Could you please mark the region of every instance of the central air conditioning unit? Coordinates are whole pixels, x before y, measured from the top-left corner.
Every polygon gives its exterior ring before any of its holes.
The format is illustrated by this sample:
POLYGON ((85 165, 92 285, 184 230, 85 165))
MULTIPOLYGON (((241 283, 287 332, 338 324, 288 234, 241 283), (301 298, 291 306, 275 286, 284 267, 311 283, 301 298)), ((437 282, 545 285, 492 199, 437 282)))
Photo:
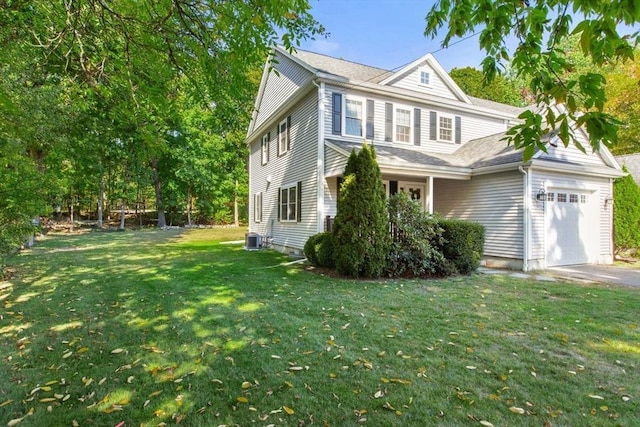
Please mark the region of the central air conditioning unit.
POLYGON ((248 250, 257 250, 261 248, 262 244, 262 236, 257 233, 252 232, 245 234, 245 249, 248 250))

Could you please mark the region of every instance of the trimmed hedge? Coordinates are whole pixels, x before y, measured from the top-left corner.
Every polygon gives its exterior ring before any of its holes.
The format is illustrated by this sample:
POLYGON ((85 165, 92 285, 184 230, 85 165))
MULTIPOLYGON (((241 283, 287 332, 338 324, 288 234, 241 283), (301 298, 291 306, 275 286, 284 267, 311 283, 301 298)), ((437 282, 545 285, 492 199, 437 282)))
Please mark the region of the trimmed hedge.
POLYGON ((485 230, 484 226, 478 223, 455 219, 440 219, 439 224, 443 231, 442 235, 444 242, 439 249, 447 260, 453 263, 458 273, 467 275, 479 267, 483 252, 485 237, 485 230))
POLYGON ((636 249, 640 248, 640 189, 628 171, 627 167, 623 165, 623 171, 629 175, 616 179, 613 190, 614 194, 615 203, 613 207, 614 211, 613 226, 614 224, 614 241, 616 254, 632 249, 636 249))
POLYGON ((305 244, 304 249, 305 256, 312 265, 331 268, 335 268, 333 237, 331 233, 327 232, 319 233, 310 237, 305 244))

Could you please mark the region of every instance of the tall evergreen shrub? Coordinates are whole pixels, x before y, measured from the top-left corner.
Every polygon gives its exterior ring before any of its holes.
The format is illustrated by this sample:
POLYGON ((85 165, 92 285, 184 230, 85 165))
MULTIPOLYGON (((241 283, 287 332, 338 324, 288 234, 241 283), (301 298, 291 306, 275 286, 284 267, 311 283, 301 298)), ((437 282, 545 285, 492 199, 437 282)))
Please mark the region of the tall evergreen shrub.
POLYGON ((365 144, 357 155, 353 150, 345 169, 337 203, 337 212, 333 228, 333 238, 336 270, 342 274, 355 277, 378 277, 383 273, 390 244, 389 224, 385 193, 381 178, 381 174, 375 158, 375 152, 365 144))
POLYGON ((630 249, 640 249, 640 188, 629 173, 625 165, 622 170, 628 174, 625 177, 617 179, 614 184, 614 239, 616 253, 624 252, 630 249))

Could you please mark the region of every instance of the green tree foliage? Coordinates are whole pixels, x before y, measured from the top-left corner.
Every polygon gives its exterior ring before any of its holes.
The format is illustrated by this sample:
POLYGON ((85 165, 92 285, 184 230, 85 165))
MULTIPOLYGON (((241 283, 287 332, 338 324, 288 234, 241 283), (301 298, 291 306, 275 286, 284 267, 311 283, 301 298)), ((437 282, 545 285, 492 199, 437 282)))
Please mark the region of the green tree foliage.
POLYGON ((640 152, 640 84, 640 57, 636 56, 633 61, 629 61, 612 68, 605 72, 607 83, 606 89, 607 99, 604 109, 617 118, 621 123, 618 130, 618 144, 611 149, 617 155, 640 152))
POLYGON ((522 95, 518 90, 513 81, 508 79, 501 75, 497 75, 489 84, 482 72, 472 67, 466 67, 464 68, 453 68, 449 74, 459 87, 467 94, 476 97, 515 106, 524 106, 524 101, 522 95))
POLYGON ((256 3, 203 0, 192 1, 162 0, 143 3, 133 0, 110 2, 59 2, 18 0, 4 3, 0 10, 0 142, 16 144, 15 154, 24 157, 22 164, 34 164, 49 185, 48 192, 25 192, 17 199, 27 212, 29 204, 71 207, 95 208, 103 193, 107 208, 131 206, 136 202, 155 197, 160 226, 165 207, 172 213, 188 210, 191 201, 207 219, 228 220, 237 200, 246 194, 245 150, 240 134, 246 127, 262 64, 271 47, 278 43, 292 49, 303 38, 323 33, 324 29, 311 17, 309 1, 292 0, 256 3))
POLYGON ((337 203, 337 212, 332 232, 333 236, 336 270, 342 274, 357 277, 378 277, 383 273, 389 248, 390 240, 388 216, 385 194, 380 172, 373 149, 364 144, 359 153, 352 152, 345 168, 344 176, 337 203))
POLYGON ((625 165, 622 170, 628 173, 625 177, 617 179, 614 184, 614 242, 617 254, 631 249, 640 249, 640 189, 628 171, 625 165))
POLYGON ((574 122, 588 131, 592 149, 597 150, 601 144, 611 145, 617 142, 616 121, 613 116, 605 112, 604 76, 599 72, 574 72, 575 65, 565 57, 558 45, 562 39, 573 33, 579 37, 581 51, 595 67, 599 67, 634 57, 634 44, 638 42, 638 31, 626 36, 619 31, 619 24, 633 25, 640 22, 640 8, 632 1, 595 2, 584 0, 531 0, 519 2, 508 0, 495 1, 473 0, 453 0, 437 2, 427 14, 425 35, 434 37, 442 27, 448 28, 442 44, 446 48, 454 38, 479 33, 479 46, 487 54, 482 64, 484 74, 490 82, 509 65, 516 76, 523 76, 536 104, 541 108, 536 112, 529 111, 522 114, 523 123, 515 126, 508 133, 509 142, 517 148, 524 148, 524 159, 530 159, 536 147, 546 150, 541 137, 556 129, 565 146, 572 142, 583 149, 572 133, 570 124, 574 122), (511 35, 519 41, 515 52, 510 52, 507 44, 511 35), (553 107, 560 103, 565 107, 560 113, 553 107), (580 21, 573 25, 573 16, 581 16, 580 21))

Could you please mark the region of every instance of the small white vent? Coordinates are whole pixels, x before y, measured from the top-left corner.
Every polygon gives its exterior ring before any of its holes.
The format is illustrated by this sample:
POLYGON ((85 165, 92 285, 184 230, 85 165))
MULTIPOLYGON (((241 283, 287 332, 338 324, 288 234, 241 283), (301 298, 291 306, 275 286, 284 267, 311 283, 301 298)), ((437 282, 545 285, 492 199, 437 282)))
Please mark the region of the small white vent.
POLYGON ((247 233, 245 236, 245 249, 248 250, 259 250, 262 245, 262 236, 256 233, 251 232, 253 233, 247 233))

